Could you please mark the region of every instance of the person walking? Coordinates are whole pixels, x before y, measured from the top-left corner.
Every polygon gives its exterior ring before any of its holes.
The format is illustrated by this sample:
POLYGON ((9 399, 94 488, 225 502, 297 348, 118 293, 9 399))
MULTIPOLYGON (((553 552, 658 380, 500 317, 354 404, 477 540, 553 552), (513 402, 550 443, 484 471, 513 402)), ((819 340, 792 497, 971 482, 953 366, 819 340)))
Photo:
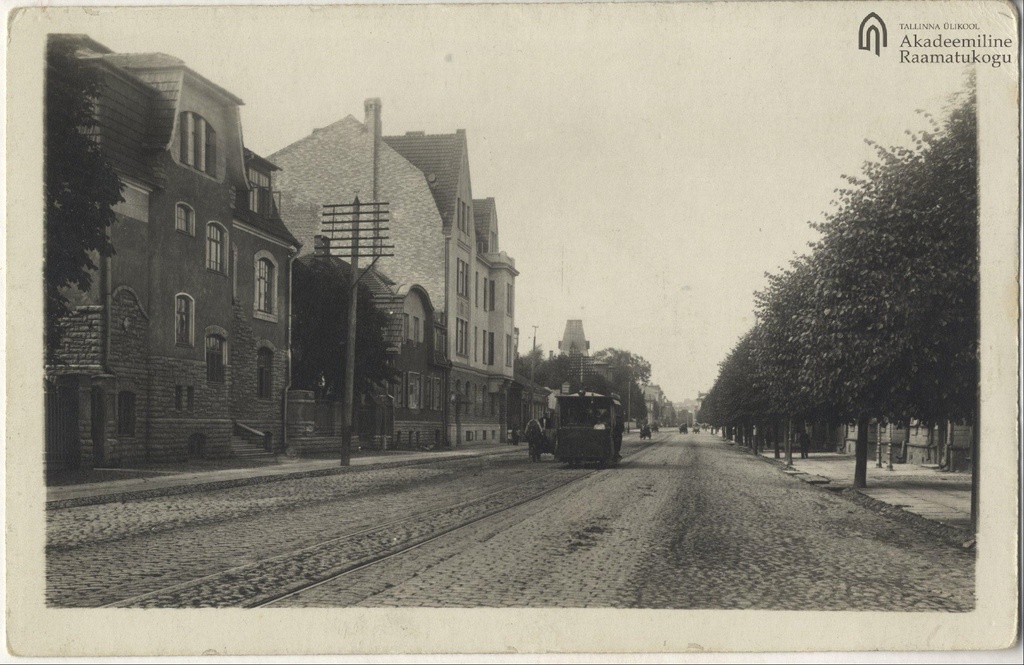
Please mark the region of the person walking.
POLYGON ((800 432, 799 436, 800 454, 802 459, 806 459, 809 458, 810 442, 810 437, 805 428, 800 432))

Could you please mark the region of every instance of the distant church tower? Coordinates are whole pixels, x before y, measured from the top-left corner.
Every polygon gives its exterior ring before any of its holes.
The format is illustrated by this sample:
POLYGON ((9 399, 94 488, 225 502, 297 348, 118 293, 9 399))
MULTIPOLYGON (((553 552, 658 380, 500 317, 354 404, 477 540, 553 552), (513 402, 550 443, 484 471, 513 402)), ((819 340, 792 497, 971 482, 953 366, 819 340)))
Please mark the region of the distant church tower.
POLYGON ((586 376, 591 373, 593 360, 589 357, 590 342, 585 338, 582 320, 568 320, 562 340, 559 344, 559 348, 562 354, 568 355, 570 359, 570 369, 572 376, 582 384, 586 376))
POLYGON ((567 320, 567 322, 562 340, 559 344, 559 349, 563 354, 572 355, 580 355, 589 356, 589 342, 585 337, 582 320, 567 320))

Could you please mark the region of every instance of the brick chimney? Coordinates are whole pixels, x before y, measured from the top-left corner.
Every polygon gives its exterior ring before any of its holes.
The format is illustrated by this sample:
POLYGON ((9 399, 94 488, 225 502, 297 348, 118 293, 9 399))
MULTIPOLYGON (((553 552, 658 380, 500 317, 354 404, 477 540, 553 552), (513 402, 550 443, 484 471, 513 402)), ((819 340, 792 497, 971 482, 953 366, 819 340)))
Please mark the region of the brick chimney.
POLYGON ((364 101, 365 119, 364 123, 367 131, 376 137, 382 136, 381 119, 381 102, 380 98, 369 98, 364 101))
POLYGON ((327 236, 321 235, 314 235, 314 256, 319 257, 325 257, 329 256, 330 240, 327 236))

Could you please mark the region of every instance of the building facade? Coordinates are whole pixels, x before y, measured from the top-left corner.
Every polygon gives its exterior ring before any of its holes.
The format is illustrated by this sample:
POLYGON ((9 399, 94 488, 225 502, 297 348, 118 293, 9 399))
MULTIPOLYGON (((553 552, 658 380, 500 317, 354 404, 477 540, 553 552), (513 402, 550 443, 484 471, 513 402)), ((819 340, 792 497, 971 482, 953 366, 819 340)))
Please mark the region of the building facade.
POLYGON ((116 253, 100 263, 91 291, 68 293, 75 307, 56 363, 47 368, 47 463, 51 466, 80 467, 112 466, 140 461, 180 461, 195 457, 223 457, 263 447, 283 434, 282 398, 288 375, 289 268, 298 244, 278 218, 271 193, 272 164, 243 149, 240 120, 241 100, 187 67, 184 62, 163 54, 118 54, 83 36, 54 36, 77 42, 77 56, 98 69, 102 77, 101 93, 95 101, 96 139, 124 185, 124 201, 115 208, 117 222, 108 231, 116 253))
POLYGON ((513 377, 515 321, 515 279, 518 275, 513 258, 500 249, 500 231, 494 199, 473 199, 467 141, 464 129, 451 134, 429 135, 422 132, 410 132, 400 136, 385 136, 384 141, 423 173, 440 216, 445 244, 443 253, 445 286, 442 297, 452 365, 449 394, 455 412, 449 422, 449 441, 506 441, 508 434, 509 391, 513 377))

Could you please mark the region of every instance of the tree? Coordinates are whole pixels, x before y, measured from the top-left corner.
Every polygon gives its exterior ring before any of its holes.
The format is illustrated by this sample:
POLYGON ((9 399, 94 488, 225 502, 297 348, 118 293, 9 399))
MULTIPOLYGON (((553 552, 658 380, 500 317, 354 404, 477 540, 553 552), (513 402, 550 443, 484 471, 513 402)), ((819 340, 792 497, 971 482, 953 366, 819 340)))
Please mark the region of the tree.
POLYGON ((528 377, 535 373, 536 368, 544 362, 544 354, 542 346, 533 347, 528 353, 515 357, 515 372, 528 377))
POLYGON ((54 362, 63 337, 64 322, 72 311, 64 290, 72 286, 82 291, 90 290, 98 260, 114 255, 114 248, 109 239, 108 230, 115 221, 113 206, 123 201, 121 181, 95 140, 97 126, 93 102, 101 93, 101 76, 95 68, 75 56, 75 41, 51 37, 47 45, 47 71, 45 89, 44 189, 45 241, 44 275, 45 289, 45 343, 48 362, 54 362))
POLYGON ((628 400, 628 412, 631 418, 640 419, 647 419, 647 409, 641 386, 649 382, 651 374, 651 363, 641 356, 628 351, 609 347, 596 352, 594 356, 595 360, 607 362, 611 369, 611 378, 610 383, 614 392, 619 394, 624 403, 628 400))
POLYGON ((940 123, 927 114, 932 130, 910 133, 910 146, 883 147, 872 143, 878 158, 865 164, 861 176, 843 176, 849 186, 836 190, 833 212, 813 227, 822 234, 809 255, 800 257, 779 275, 769 275, 767 288, 756 295, 758 323, 722 364, 718 378, 704 403, 705 418, 724 427, 752 416, 790 418, 796 415, 858 422, 855 487, 866 485, 867 427, 871 419, 908 423, 912 416, 931 422, 953 418, 976 426, 978 404, 979 290, 975 91, 972 77, 963 92, 952 99, 946 121, 940 123))
MULTIPOLYGON (((344 385, 345 344, 347 340, 349 296, 351 292, 350 271, 348 264, 340 261, 317 258, 310 261, 294 262, 293 287, 293 384, 297 389, 312 390, 323 396, 335 396, 342 393, 344 385)), ((361 283, 358 289, 354 393, 367 393, 380 383, 393 380, 394 374, 387 363, 387 346, 384 333, 389 322, 388 316, 372 304, 370 291, 361 283)))

